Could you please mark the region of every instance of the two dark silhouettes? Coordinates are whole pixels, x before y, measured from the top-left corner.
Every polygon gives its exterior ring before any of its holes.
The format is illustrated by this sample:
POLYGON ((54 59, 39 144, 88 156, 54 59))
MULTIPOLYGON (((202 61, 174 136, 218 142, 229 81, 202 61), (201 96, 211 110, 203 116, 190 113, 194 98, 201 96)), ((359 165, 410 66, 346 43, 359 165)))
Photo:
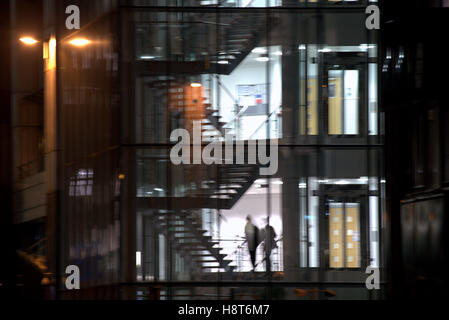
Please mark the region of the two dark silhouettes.
POLYGON ((269 217, 266 218, 266 225, 263 229, 259 230, 259 228, 252 223, 252 219, 249 214, 246 218, 247 222, 245 226, 245 234, 247 245, 251 260, 252 266, 254 271, 256 264, 256 251, 259 244, 263 242, 263 247, 265 255, 266 272, 271 272, 271 262, 270 257, 272 249, 277 247, 276 241, 275 239, 277 235, 273 227, 269 223, 269 217))

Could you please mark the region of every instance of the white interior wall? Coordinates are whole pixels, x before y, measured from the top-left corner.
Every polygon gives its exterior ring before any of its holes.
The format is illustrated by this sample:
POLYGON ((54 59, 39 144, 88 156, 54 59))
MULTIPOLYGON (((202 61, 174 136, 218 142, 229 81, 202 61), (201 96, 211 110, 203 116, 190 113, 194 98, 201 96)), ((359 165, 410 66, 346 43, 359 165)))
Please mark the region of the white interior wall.
MULTIPOLYGON (((269 99, 270 112, 278 108, 281 104, 282 83, 281 82, 281 56, 274 54, 281 51, 279 46, 272 46, 270 49, 270 75, 267 79, 267 63, 255 60, 260 55, 255 53, 250 53, 230 75, 220 75, 220 82, 233 94, 232 98, 221 86, 219 93, 220 97, 219 101, 220 113, 223 122, 229 122, 235 116, 235 101, 238 97, 237 90, 237 85, 265 84, 269 80, 270 84, 269 99)), ((248 117, 242 117, 240 138, 245 139, 250 137, 260 126, 266 118, 266 116, 252 116, 248 117)), ((261 130, 261 133, 253 138, 265 138, 265 130, 261 130)), ((214 85, 214 101, 216 101, 217 93, 214 85)))
MULTIPOLYGON (((245 236, 244 230, 246 223, 246 216, 251 214, 253 223, 261 230, 266 224, 266 218, 268 214, 267 197, 268 188, 256 188, 254 184, 239 200, 232 209, 220 211, 224 219, 221 220, 220 229, 220 247, 223 248, 222 253, 228 255, 230 259, 236 260, 233 254, 238 246, 242 244, 245 236)), ((277 235, 276 240, 280 238, 282 234, 282 224, 281 189, 281 185, 271 185, 271 202, 270 223, 273 227, 277 235)), ((249 271, 251 268, 249 257, 246 245, 243 246, 244 262, 242 271, 249 271)), ((260 261, 263 255, 261 245, 258 250, 258 260, 260 261)), ((275 259, 273 251, 271 260, 275 259)), ((264 266, 260 265, 261 269, 264 266)))

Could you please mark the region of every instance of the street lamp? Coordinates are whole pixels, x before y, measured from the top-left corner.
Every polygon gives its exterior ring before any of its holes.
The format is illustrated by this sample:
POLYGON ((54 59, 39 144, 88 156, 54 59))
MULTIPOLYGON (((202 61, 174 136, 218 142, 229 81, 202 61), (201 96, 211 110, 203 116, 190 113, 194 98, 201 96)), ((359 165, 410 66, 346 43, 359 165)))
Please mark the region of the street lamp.
POLYGON ((23 43, 27 45, 33 45, 37 43, 39 41, 35 39, 34 38, 29 36, 24 36, 26 37, 22 37, 18 39, 23 43))
POLYGON ((75 46, 80 47, 84 46, 90 43, 91 42, 87 39, 83 38, 76 38, 69 41, 70 44, 75 46))

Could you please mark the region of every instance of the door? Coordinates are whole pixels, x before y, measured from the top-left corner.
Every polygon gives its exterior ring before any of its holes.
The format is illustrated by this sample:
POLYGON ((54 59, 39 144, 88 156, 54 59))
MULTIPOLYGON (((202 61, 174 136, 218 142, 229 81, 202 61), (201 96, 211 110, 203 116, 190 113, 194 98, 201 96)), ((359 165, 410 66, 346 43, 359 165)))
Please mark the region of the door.
POLYGON ((349 185, 344 186, 324 185, 321 189, 320 219, 321 257, 323 265, 327 270, 365 270, 367 263, 366 259, 369 255, 366 227, 367 219, 366 220, 367 204, 367 191, 357 184, 353 186, 349 185))
POLYGON ((331 139, 354 138, 366 136, 367 125, 366 121, 367 117, 365 66, 367 66, 365 53, 343 52, 322 53, 323 65, 321 91, 322 110, 324 115, 323 120, 323 128, 326 136, 331 139))

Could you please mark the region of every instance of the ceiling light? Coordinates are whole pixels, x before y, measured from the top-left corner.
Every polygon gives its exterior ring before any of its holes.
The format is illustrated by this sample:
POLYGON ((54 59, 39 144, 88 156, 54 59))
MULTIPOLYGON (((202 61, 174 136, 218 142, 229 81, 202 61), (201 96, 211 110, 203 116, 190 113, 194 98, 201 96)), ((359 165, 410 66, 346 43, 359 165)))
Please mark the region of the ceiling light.
POLYGON ((350 182, 346 180, 339 180, 334 183, 337 185, 346 185, 350 184, 350 182))
POLYGON ((306 48, 307 47, 303 44, 299 46, 298 49, 301 50, 305 50, 306 48))
POLYGON ((278 56, 282 56, 282 52, 281 51, 277 51, 273 53, 274 55, 278 56))
POLYGON ((196 82, 192 83, 189 85, 192 87, 200 87, 203 85, 200 83, 194 83, 196 82))
POLYGON ((269 58, 264 56, 260 57, 255 58, 255 60, 261 62, 265 62, 269 61, 269 58))
POLYGON ((221 64, 227 64, 230 62, 227 60, 220 60, 216 63, 221 64))
POLYGON ((150 55, 144 55, 139 57, 141 58, 139 59, 145 60, 149 60, 154 59, 157 57, 150 55))
POLYGON ((363 50, 375 48, 375 45, 364 44, 360 44, 359 47, 359 48, 363 50))
POLYGON ((252 53, 254 53, 263 54, 267 52, 267 50, 265 48, 259 47, 258 48, 254 48, 252 51, 252 53))

